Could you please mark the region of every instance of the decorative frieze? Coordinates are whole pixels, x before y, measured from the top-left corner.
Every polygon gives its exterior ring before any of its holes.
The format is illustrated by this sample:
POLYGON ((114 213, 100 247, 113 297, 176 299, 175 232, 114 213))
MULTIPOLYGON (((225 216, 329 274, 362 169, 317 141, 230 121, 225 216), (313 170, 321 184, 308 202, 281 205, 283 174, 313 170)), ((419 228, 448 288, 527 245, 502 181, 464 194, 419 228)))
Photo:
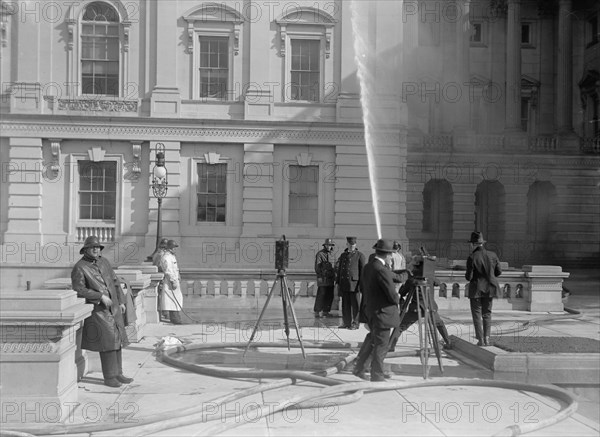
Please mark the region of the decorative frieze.
MULTIPOLYGON (((334 130, 298 129, 267 129, 259 128, 255 129, 228 127, 219 128, 211 127, 202 128, 196 127, 127 126, 123 125, 119 126, 107 124, 78 124, 42 123, 2 123, 1 127, 5 136, 34 137, 60 137, 64 139, 71 137, 96 137, 117 136, 125 140, 131 139, 152 140, 159 138, 173 138, 190 139, 205 138, 226 139, 227 141, 249 143, 256 141, 262 143, 267 142, 288 143, 292 142, 313 143, 352 144, 359 145, 364 144, 364 133, 360 130, 338 129, 334 130)), ((380 136, 389 144, 397 144, 399 140, 398 134, 390 134, 380 136)))
POLYGON ((138 112, 138 100, 114 100, 92 99, 79 99, 75 100, 67 99, 58 99, 58 110, 79 111, 92 111, 115 112, 138 112))

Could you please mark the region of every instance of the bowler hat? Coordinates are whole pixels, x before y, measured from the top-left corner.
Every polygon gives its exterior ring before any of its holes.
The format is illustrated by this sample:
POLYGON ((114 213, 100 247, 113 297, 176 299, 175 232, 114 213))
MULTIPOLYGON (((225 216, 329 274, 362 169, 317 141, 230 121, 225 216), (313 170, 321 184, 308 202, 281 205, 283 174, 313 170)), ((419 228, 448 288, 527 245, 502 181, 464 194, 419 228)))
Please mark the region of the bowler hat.
POLYGON ((323 246, 335 246, 334 240, 330 238, 326 238, 323 244, 323 246))
POLYGON ((350 236, 352 237, 347 237, 346 239, 349 244, 356 244, 357 242, 357 237, 356 237, 350 236))
POLYGON ((471 235, 470 240, 467 242, 475 244, 480 244, 485 243, 485 241, 481 232, 475 231, 476 232, 472 232, 471 235))
POLYGON ((101 250, 105 249, 104 248, 104 246, 100 244, 98 237, 94 236, 91 236, 87 237, 84 243, 84 245, 80 250, 80 254, 84 254, 85 250, 91 247, 100 247, 101 250))
POLYGON ((393 246, 393 242, 391 240, 385 239, 379 239, 373 247, 376 251, 384 252, 388 252, 389 253, 394 252, 393 246))
POLYGON ((166 246, 167 249, 171 249, 179 246, 175 240, 168 240, 166 246))

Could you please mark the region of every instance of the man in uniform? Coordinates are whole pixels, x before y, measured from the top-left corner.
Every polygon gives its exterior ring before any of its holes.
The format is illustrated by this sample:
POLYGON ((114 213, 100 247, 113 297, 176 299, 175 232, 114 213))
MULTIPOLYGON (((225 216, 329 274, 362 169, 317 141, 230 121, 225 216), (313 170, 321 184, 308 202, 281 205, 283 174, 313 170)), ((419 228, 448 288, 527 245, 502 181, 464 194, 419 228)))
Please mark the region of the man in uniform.
POLYGON ((357 237, 347 237, 347 247, 340 256, 337 267, 337 279, 338 289, 342 302, 342 314, 343 324, 338 328, 345 329, 358 329, 359 325, 361 274, 366 261, 364 254, 357 249, 357 237))
POLYGON ((317 294, 313 309, 315 318, 324 317, 329 317, 334 296, 335 272, 334 268, 335 264, 335 256, 333 252, 335 245, 332 238, 326 238, 323 244, 323 249, 316 253, 314 267, 317 278, 317 294))

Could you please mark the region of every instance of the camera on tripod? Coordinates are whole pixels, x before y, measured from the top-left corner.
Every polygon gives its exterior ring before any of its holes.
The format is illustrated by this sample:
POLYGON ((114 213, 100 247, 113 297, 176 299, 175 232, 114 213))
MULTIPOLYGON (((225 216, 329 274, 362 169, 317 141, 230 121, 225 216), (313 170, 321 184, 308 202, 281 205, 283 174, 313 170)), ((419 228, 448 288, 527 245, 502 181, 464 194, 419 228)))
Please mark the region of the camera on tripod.
POLYGON ((435 275, 435 271, 436 257, 429 255, 424 247, 420 247, 420 254, 413 256, 411 264, 412 266, 411 273, 415 279, 424 280, 431 277, 432 282, 435 275))
POLYGON ((289 241, 287 241, 285 235, 282 235, 282 238, 278 241, 275 242, 275 269, 278 271, 284 271, 288 268, 289 258, 289 241))

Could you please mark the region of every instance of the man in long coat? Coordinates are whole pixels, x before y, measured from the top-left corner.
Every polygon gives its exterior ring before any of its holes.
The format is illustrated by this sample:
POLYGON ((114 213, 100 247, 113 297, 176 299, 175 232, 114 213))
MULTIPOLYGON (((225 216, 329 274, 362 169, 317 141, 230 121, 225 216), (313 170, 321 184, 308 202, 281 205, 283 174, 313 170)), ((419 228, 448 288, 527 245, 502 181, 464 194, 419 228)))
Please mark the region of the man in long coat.
MULTIPOLYGON (((386 376, 383 367, 383 363, 389 347, 390 330, 399 324, 399 296, 395 289, 394 280, 395 274, 385 265, 391 261, 391 254, 394 250, 392 241, 384 239, 379 239, 374 247, 375 254, 363 269, 361 282, 366 291, 364 295, 365 303, 365 315, 368 323, 373 348, 372 352, 371 371, 370 381, 375 382, 384 381, 386 376)), ((363 373, 362 367, 369 356, 365 352, 355 364, 355 374, 359 375, 363 373)))
POLYGON ((181 312, 183 305, 183 298, 181 290, 181 281, 180 274, 175 253, 175 249, 180 246, 173 240, 168 240, 167 245, 161 260, 161 267, 164 274, 163 285, 163 291, 161 303, 161 311, 169 311, 169 318, 171 323, 176 324, 182 324, 181 316, 181 312))
POLYGON ((481 232, 473 232, 469 241, 471 252, 467 260, 467 269, 465 277, 469 281, 468 288, 468 296, 470 300, 470 304, 475 333, 479 346, 490 346, 490 335, 492 319, 492 308, 493 298, 499 296, 500 288, 497 278, 502 272, 498 256, 493 251, 487 251, 483 246, 485 241, 481 232))
POLYGON ((85 240, 84 245, 80 252, 83 256, 76 264, 71 273, 72 287, 77 293, 78 297, 84 298, 86 302, 94 305, 91 315, 84 320, 82 336, 82 349, 99 352, 104 380, 104 384, 110 387, 119 387, 124 383, 131 383, 133 379, 123 375, 122 364, 122 348, 129 344, 125 330, 123 315, 125 311, 125 298, 121 289, 120 282, 110 264, 101 254, 104 247, 96 236, 90 236, 85 240))
POLYGON ((342 300, 342 317, 343 321, 339 329, 358 329, 359 325, 361 274, 366 262, 364 254, 357 249, 357 237, 347 237, 347 247, 340 256, 337 265, 337 278, 338 290, 342 300))

